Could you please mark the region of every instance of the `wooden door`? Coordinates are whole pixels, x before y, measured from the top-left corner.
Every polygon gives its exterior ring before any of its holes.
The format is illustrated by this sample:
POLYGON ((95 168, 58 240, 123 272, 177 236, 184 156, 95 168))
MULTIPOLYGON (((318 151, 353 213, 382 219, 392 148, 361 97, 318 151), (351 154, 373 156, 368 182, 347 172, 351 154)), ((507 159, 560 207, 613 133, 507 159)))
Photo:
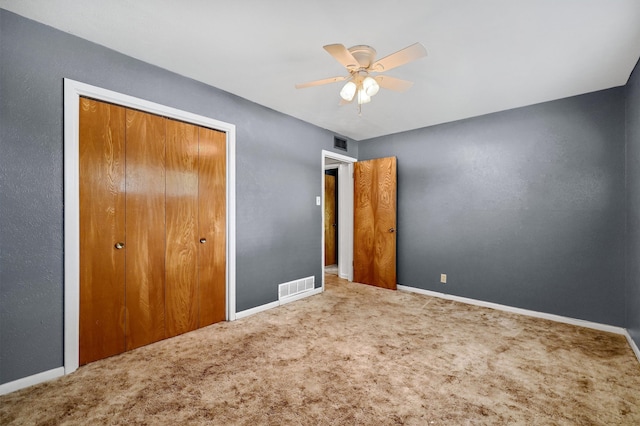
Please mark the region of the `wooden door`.
POLYGON ((225 320, 226 316, 226 168, 226 133, 200 127, 199 132, 199 208, 199 247, 198 252, 200 315, 200 327, 225 320))
POLYGON ((198 246, 198 127, 179 121, 166 119, 167 142, 166 147, 166 266, 166 326, 167 338, 196 329, 199 325, 198 246))
POLYGON ((354 163, 354 281, 390 289, 397 289, 396 270, 396 220, 397 174, 396 157, 389 157, 354 163))
POLYGON ((135 110, 127 109, 126 114, 126 259, 126 349, 130 350, 163 339, 165 335, 165 293, 164 289, 165 279, 165 118, 135 110))
POLYGON ((336 232, 337 228, 336 215, 336 177, 333 175, 325 174, 325 218, 324 223, 325 245, 325 266, 337 264, 336 247, 336 232))
POLYGON ((80 290, 79 331, 79 365, 123 352, 125 348, 124 324, 125 320, 124 304, 125 286, 125 250, 116 248, 116 243, 125 243, 125 198, 122 190, 125 180, 125 108, 82 98, 80 102, 79 131, 80 143, 79 147, 80 233, 80 290))

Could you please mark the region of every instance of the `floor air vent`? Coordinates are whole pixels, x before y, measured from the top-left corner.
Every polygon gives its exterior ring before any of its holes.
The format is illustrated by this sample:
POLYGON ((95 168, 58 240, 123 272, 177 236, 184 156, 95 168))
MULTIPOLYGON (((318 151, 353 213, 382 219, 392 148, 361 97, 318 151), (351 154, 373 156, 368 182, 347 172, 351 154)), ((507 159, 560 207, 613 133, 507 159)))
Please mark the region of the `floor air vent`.
POLYGON ((304 278, 292 281, 286 283, 280 284, 278 288, 279 296, 279 300, 286 299, 304 292, 309 291, 314 289, 315 283, 315 276, 304 278))

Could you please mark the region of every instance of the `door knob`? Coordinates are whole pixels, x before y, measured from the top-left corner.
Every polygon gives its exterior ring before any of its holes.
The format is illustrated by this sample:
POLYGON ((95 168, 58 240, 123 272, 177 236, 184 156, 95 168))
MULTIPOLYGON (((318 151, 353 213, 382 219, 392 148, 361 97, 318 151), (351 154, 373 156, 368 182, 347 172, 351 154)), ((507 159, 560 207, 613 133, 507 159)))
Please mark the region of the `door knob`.
POLYGON ((123 248, 124 248, 125 244, 122 242, 117 242, 114 246, 115 248, 119 250, 123 248))
POLYGON ((394 233, 395 231, 395 229, 394 228, 390 228, 389 231, 390 233, 394 233))
POLYGON ((205 244, 207 240, 204 238, 202 238, 198 241, 202 244, 205 244))

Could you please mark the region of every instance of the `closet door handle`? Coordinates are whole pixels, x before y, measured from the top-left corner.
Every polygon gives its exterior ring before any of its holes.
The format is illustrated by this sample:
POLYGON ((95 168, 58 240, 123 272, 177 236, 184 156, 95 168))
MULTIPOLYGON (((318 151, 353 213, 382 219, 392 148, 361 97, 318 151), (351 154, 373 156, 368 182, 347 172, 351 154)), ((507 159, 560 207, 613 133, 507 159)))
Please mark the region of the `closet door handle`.
POLYGON ((122 242, 118 242, 113 246, 118 250, 119 250, 123 248, 124 248, 125 244, 122 242))
POLYGON ((202 244, 205 244, 207 240, 204 238, 202 238, 198 241, 202 244))

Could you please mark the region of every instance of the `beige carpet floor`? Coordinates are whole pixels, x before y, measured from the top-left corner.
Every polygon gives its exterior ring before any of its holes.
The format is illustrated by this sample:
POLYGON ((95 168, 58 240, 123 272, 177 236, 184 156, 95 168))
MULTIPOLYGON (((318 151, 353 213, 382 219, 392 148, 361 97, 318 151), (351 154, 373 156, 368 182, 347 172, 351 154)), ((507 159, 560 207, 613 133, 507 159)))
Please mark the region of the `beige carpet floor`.
POLYGON ((71 375, 0 397, 0 425, 110 424, 251 425, 503 425, 640 425, 640 364, 623 336, 463 304, 405 292, 395 292, 347 282, 329 275, 325 293, 230 323, 218 324, 81 367, 71 375))

